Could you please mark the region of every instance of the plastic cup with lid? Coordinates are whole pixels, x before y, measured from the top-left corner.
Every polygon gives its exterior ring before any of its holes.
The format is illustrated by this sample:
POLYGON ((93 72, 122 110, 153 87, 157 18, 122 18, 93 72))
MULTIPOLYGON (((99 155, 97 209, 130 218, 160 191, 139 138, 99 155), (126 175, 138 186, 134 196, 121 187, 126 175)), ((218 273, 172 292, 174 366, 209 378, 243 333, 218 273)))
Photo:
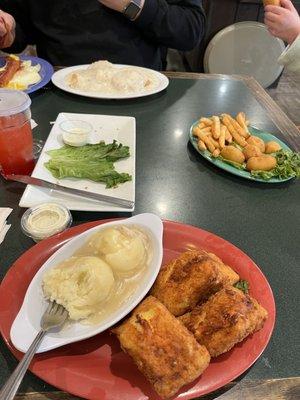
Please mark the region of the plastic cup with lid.
POLYGON ((1 172, 4 176, 8 174, 30 174, 34 168, 33 145, 33 140, 30 119, 31 121, 31 112, 30 110, 31 100, 27 94, 21 91, 8 89, 0 89, 0 160, 1 172))

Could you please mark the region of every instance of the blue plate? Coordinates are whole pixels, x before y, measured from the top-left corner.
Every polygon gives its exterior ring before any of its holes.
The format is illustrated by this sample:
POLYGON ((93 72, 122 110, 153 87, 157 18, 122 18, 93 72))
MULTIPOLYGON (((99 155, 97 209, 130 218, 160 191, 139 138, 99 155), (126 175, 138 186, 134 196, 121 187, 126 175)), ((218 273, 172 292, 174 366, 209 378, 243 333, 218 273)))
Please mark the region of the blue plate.
MULTIPOLYGON (((281 183, 293 179, 293 177, 288 178, 284 179, 273 178, 266 180, 259 178, 254 177, 247 171, 238 169, 231 165, 216 158, 212 157, 210 152, 208 150, 200 151, 197 144, 197 139, 194 137, 192 132, 194 127, 198 122, 198 121, 191 126, 189 135, 189 139, 196 151, 207 160, 218 167, 237 176, 253 181, 268 183, 281 183)), ((265 142, 276 141, 283 148, 281 149, 292 151, 286 144, 273 135, 262 131, 253 127, 248 127, 251 134, 260 138, 265 142)))
MULTIPOLYGON (((38 64, 40 64, 41 68, 39 73, 41 77, 41 80, 37 83, 29 86, 27 90, 23 91, 29 94, 30 93, 34 92, 43 87, 49 82, 54 72, 54 70, 51 64, 45 60, 42 59, 38 57, 22 55, 20 58, 23 62, 24 61, 30 60, 32 62, 32 66, 34 66, 38 64)), ((0 60, 0 66, 4 66, 5 64, 5 57, 1 57, 0 60)))

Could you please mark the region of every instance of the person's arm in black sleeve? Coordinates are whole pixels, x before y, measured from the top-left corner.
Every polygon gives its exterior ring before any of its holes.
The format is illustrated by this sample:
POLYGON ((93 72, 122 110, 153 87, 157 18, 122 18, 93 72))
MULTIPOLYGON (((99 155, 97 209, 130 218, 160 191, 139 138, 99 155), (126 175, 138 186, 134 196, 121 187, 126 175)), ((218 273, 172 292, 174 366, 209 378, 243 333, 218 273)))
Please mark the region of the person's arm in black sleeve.
POLYGON ((34 44, 33 32, 32 31, 32 26, 29 15, 29 10, 27 0, 0 0, 0 9, 12 15, 16 22, 15 35, 15 39, 13 44, 11 47, 4 49, 6 52, 17 53, 23 51, 28 44, 34 44))
POLYGON ((133 23, 137 25, 142 30, 144 35, 163 46, 169 47, 184 51, 192 50, 199 42, 203 38, 205 30, 205 15, 202 6, 202 0, 145 0, 143 8, 139 16, 133 23))

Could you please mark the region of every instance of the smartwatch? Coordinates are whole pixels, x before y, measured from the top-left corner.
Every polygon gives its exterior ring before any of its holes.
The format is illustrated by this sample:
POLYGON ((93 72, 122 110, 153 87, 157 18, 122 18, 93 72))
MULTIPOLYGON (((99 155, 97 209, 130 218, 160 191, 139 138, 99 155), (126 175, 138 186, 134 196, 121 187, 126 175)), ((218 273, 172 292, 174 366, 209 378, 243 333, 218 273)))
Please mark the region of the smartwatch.
POLYGON ((141 7, 142 0, 131 0, 128 5, 124 8, 123 12, 124 16, 131 20, 134 20, 137 16, 141 10, 142 6, 141 7))

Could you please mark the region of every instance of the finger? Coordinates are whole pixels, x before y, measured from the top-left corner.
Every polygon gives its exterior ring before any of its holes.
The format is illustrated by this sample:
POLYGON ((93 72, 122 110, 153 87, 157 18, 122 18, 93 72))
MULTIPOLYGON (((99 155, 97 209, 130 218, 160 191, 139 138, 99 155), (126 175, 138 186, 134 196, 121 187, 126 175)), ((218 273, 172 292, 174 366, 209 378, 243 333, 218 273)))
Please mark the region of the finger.
POLYGON ((273 36, 277 37, 278 35, 278 33, 276 29, 272 27, 273 28, 268 28, 269 33, 273 36))
POLYGON ((272 23, 278 23, 280 20, 281 19, 279 15, 273 13, 267 12, 265 14, 265 20, 272 23))
POLYGON ((264 24, 269 28, 271 24, 272 23, 265 18, 264 20, 264 24))
POLYGON ((11 15, 0 10, 0 18, 6 27, 8 31, 12 30, 13 29, 15 25, 15 21, 14 19, 11 15))
POLYGON ((274 29, 268 29, 269 32, 272 36, 276 36, 276 33, 274 29))
POLYGON ((7 33, 6 25, 5 24, 1 17, 0 18, 0 36, 2 37, 6 35, 7 33))
POLYGON ((282 7, 291 11, 294 11, 295 9, 291 1, 289 0, 280 0, 281 5, 282 7))
POLYGON ((268 28, 268 29, 272 29, 278 31, 278 24, 271 22, 267 22, 267 24, 266 24, 268 28))
POLYGON ((273 6, 266 6, 265 9, 265 13, 267 12, 271 12, 275 14, 277 14, 281 12, 281 7, 273 6))

